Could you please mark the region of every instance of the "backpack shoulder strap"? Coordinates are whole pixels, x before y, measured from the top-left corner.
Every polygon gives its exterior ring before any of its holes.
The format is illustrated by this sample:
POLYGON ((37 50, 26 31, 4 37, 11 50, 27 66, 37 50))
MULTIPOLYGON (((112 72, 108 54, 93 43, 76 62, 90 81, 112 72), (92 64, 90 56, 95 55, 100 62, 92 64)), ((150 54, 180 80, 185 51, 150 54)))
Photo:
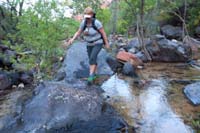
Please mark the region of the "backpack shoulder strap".
POLYGON ((104 41, 103 37, 101 33, 95 24, 95 22, 96 18, 93 18, 92 23, 92 27, 97 31, 99 32, 97 33, 100 33, 102 40, 103 38, 103 42, 105 45, 105 39, 104 41))
POLYGON ((85 19, 84 21, 83 32, 85 30, 87 26, 86 21, 85 19))
POLYGON ((95 30, 99 32, 99 31, 96 25, 95 24, 96 19, 94 17, 92 20, 92 26, 95 30))

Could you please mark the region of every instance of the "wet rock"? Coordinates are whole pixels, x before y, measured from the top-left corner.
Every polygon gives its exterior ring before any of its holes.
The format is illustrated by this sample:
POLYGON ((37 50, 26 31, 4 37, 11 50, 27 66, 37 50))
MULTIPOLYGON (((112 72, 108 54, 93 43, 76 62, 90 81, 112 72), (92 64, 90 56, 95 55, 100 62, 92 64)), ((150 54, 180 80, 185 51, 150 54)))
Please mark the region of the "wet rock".
POLYGON ((113 133, 122 132, 128 132, 127 127, 123 121, 117 118, 109 116, 103 116, 96 119, 85 122, 86 121, 79 121, 75 123, 68 127, 60 129, 55 129, 50 131, 50 133, 56 133, 54 132, 64 133, 68 132, 81 133, 104 133, 109 132, 113 133))
POLYGON ((116 56, 116 60, 117 59, 122 62, 129 62, 135 67, 142 65, 143 65, 142 59, 141 61, 136 55, 129 53, 125 51, 119 51, 116 56))
POLYGON ((49 131, 47 132, 52 133, 58 132, 60 133, 73 132, 80 133, 78 132, 85 133, 98 133, 111 132, 115 133, 116 132, 127 132, 128 126, 124 120, 120 117, 119 116, 114 109, 110 105, 106 104, 104 104, 102 108, 102 115, 99 117, 95 119, 87 121, 77 121, 73 123, 70 124, 72 125, 66 125, 65 127, 58 129, 52 129, 49 131))
POLYGON ((196 83, 191 84, 184 87, 184 93, 191 102, 195 105, 200 105, 200 82, 196 82, 196 83))
POLYGON ((133 77, 137 77, 137 75, 135 71, 135 69, 131 63, 127 62, 126 62, 123 67, 122 72, 123 74, 129 76, 133 77))
POLYGON ((162 27, 161 28, 161 33, 167 37, 165 38, 172 39, 176 39, 181 40, 183 33, 183 32, 181 27, 175 27, 171 25, 166 25, 162 27))
POLYGON ((149 52, 153 61, 157 61, 172 62, 185 62, 189 60, 191 55, 190 47, 189 49, 188 46, 183 45, 181 42, 173 41, 171 41, 167 39, 161 39, 159 36, 158 40, 156 36, 154 36, 151 41, 153 41, 147 45, 146 46, 146 47, 149 52))
POLYGON ((106 61, 107 61, 108 65, 109 65, 113 72, 117 72, 120 71, 120 70, 123 66, 123 64, 118 61, 114 58, 112 57, 108 57, 106 61))
POLYGON ((7 74, 0 73, 0 90, 4 90, 11 86, 11 83, 7 74))

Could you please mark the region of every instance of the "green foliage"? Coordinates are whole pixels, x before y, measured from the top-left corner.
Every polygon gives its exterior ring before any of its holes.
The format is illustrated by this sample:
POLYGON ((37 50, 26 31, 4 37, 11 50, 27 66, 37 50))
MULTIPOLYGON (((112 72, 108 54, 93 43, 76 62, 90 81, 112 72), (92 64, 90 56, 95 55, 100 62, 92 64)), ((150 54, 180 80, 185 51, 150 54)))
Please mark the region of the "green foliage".
POLYGON ((72 6, 75 10, 74 13, 77 14, 82 14, 83 13, 85 8, 89 6, 89 7, 93 8, 93 9, 96 13, 100 8, 100 6, 102 2, 102 0, 73 0, 73 2, 72 6))
POLYGON ((12 35, 9 36, 18 43, 14 44, 16 45, 9 45, 15 50, 23 55, 19 62, 21 62, 26 63, 29 68, 36 67, 45 72, 49 71, 49 73, 52 68, 52 65, 55 61, 56 58, 58 62, 59 57, 64 55, 64 51, 60 46, 60 41, 68 37, 72 36, 72 34, 76 31, 79 24, 79 23, 71 19, 66 18, 62 17, 65 16, 59 12, 57 7, 55 1, 47 2, 43 1, 39 1, 33 8, 29 8, 28 10, 23 13, 23 15, 18 18, 19 20, 17 27, 18 31, 16 34, 12 35), (29 52, 28 53, 30 54, 23 54, 25 53, 29 52), (56 12, 57 14, 54 13, 56 12))
POLYGON ((192 127, 197 131, 200 131, 200 121, 199 116, 200 118, 200 113, 198 113, 198 115, 199 117, 195 119, 193 119, 191 125, 192 123, 192 127))
POLYGON ((97 10, 96 14, 98 15, 96 15, 97 19, 101 21, 105 28, 104 28, 107 34, 108 32, 109 34, 109 30, 110 26, 109 23, 111 14, 110 10, 108 8, 102 9, 97 10))
MULTIPOLYGON (((137 22, 137 17, 140 13, 140 7, 141 1, 129 0, 123 0, 125 1, 120 1, 119 12, 117 27, 117 32, 120 33, 124 34, 125 33, 132 27, 135 27, 137 22)), ((149 23, 149 21, 154 21, 153 18, 154 17, 148 17, 151 15, 151 11, 154 9, 156 4, 156 0, 146 0, 145 3, 144 12, 146 25, 150 24, 149 23)))
POLYGON ((199 4, 200 6, 200 1, 196 1, 192 3, 188 6, 190 7, 188 13, 188 26, 191 33, 194 34, 194 31, 196 27, 200 25, 200 8, 199 4))

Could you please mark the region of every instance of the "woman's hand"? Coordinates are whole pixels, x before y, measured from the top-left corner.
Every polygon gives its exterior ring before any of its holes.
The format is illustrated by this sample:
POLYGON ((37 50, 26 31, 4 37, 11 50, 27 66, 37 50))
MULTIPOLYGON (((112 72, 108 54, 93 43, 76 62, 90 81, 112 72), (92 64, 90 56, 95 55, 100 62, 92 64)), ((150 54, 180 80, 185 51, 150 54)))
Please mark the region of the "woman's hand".
POLYGON ((109 44, 105 44, 105 48, 108 49, 110 49, 110 45, 109 44))
POLYGON ((74 39, 72 38, 68 40, 70 41, 67 42, 67 45, 71 45, 73 43, 74 39))

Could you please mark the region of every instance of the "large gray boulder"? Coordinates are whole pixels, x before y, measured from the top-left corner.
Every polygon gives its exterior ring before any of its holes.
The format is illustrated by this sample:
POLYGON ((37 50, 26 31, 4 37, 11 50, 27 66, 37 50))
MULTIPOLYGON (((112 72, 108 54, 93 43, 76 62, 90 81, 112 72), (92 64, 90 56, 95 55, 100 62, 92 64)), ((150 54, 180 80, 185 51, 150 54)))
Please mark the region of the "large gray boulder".
MULTIPOLYGON (((63 64, 63 68, 62 68, 66 73, 66 79, 70 79, 83 78, 87 77, 89 74, 89 64, 87 52, 86 48, 86 44, 84 42, 80 42, 72 45, 67 51, 67 52, 64 63, 63 64)), ((99 53, 97 62, 98 64, 98 74, 104 74, 109 75, 113 74, 113 72, 110 68, 106 62, 106 60, 109 56, 109 55, 103 48, 99 53)))
POLYGON ((197 83, 190 84, 184 87, 184 93, 191 102, 195 105, 200 105, 200 82, 195 82, 197 83))
POLYGON ((171 62, 185 62, 189 60, 191 56, 191 51, 189 47, 185 45, 184 46, 182 42, 175 41, 171 41, 167 39, 166 38, 159 35, 152 36, 151 43, 147 44, 146 47, 149 53, 152 58, 153 61, 171 62))
POLYGON ((182 39, 183 31, 181 27, 177 27, 170 25, 166 25, 162 27, 161 28, 161 33, 166 36, 166 38, 170 39, 174 39, 181 40, 182 39))
POLYGON ((120 130, 127 130, 127 125, 126 123, 111 106, 103 102, 103 98, 100 96, 102 91, 99 87, 94 86, 88 87, 84 82, 80 81, 76 81, 76 83, 70 84, 62 82, 46 82, 42 83, 35 89, 33 98, 26 102, 24 106, 20 106, 20 110, 14 115, 9 115, 0 118, 0 132, 6 132, 13 133, 17 132, 22 133, 26 132, 43 133, 51 133, 57 132, 61 133, 70 132, 82 132, 86 133, 101 132, 117 132, 120 130))

